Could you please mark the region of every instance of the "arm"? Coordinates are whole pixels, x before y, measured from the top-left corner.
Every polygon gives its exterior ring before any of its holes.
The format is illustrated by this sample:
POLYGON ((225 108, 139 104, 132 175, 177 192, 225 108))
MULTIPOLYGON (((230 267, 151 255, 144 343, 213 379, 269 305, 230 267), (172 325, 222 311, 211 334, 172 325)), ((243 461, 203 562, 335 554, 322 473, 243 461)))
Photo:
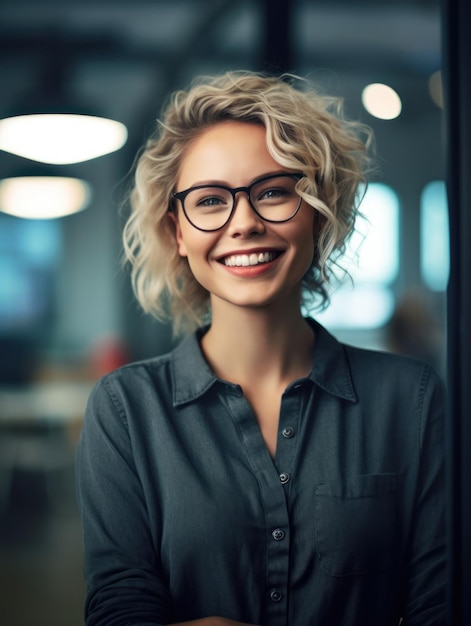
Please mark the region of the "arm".
POLYGON ((423 394, 419 412, 420 426, 420 461, 415 498, 415 513, 410 537, 407 579, 407 594, 403 626, 443 626, 445 622, 445 574, 446 566, 445 533, 445 490, 444 467, 444 391, 443 386, 434 373, 431 371, 421 390, 423 394))
POLYGON ((170 602, 168 590, 160 568, 149 525, 143 491, 136 469, 124 411, 116 399, 100 382, 91 394, 84 421, 84 425, 77 452, 77 490, 83 525, 84 541, 84 566, 87 585, 86 612, 86 626, 120 626, 126 624, 159 625, 167 623, 170 602))

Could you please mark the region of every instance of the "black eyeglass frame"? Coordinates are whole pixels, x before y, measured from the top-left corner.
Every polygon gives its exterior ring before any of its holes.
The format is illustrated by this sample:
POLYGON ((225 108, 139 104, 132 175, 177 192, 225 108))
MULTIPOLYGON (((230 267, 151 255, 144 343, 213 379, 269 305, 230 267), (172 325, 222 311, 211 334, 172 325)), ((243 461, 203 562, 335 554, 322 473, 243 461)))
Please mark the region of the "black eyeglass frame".
POLYGON ((236 209, 236 193, 245 192, 250 205, 259 218, 267 222, 272 223, 284 223, 294 218, 301 206, 302 202, 301 196, 299 196, 299 201, 297 206, 293 213, 287 218, 283 220, 273 220, 263 217, 257 210, 253 204, 251 198, 251 194, 252 188, 259 184, 268 180, 283 177, 288 177, 296 179, 298 181, 307 176, 303 173, 290 173, 283 172, 275 174, 271 174, 258 179, 247 186, 234 188, 219 184, 209 185, 198 185, 179 192, 172 192, 172 198, 180 201, 182 206, 183 212, 188 222, 195 228, 203 232, 214 232, 222 229, 229 223, 236 209), (190 219, 186 211, 184 201, 188 194, 193 191, 206 188, 222 189, 229 192, 232 197, 232 208, 224 224, 216 228, 208 229, 202 228, 194 224, 190 219))

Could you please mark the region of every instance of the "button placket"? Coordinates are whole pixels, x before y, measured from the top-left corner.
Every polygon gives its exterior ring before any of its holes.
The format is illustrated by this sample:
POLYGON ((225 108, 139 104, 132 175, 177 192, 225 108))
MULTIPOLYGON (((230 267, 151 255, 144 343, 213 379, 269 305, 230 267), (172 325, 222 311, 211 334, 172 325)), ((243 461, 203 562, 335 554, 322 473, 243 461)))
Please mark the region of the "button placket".
POLYGON ((278 432, 278 446, 273 465, 276 472, 278 486, 274 483, 275 475, 270 480, 273 495, 282 493, 286 505, 285 518, 277 513, 275 518, 270 516, 271 520, 267 518, 270 542, 267 547, 267 578, 266 597, 268 602, 266 615, 269 622, 280 626, 287 623, 290 540, 290 521, 288 512, 289 497, 295 469, 295 458, 297 446, 296 433, 300 426, 300 414, 302 403, 302 395, 298 392, 283 394, 280 410, 280 426, 278 432))

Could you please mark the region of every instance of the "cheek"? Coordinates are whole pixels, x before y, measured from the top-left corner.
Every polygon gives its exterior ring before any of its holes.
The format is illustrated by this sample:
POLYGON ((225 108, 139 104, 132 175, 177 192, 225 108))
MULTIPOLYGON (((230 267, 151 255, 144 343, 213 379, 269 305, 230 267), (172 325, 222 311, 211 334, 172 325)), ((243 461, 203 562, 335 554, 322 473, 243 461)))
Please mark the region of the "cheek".
POLYGON ((297 235, 297 242, 298 248, 301 252, 300 257, 307 266, 306 270, 309 268, 314 258, 315 252, 317 235, 315 233, 316 225, 313 215, 307 214, 306 217, 300 225, 297 235))
POLYGON ((176 238, 179 255, 186 258, 189 264, 191 269, 196 268, 207 261, 214 244, 214 240, 209 233, 203 233, 186 224, 177 224, 176 233, 176 238))
POLYGON ((303 260, 304 261, 303 266, 303 275, 308 272, 312 265, 315 259, 315 244, 313 240, 314 239, 310 239, 308 243, 306 244, 305 249, 305 254, 303 260))

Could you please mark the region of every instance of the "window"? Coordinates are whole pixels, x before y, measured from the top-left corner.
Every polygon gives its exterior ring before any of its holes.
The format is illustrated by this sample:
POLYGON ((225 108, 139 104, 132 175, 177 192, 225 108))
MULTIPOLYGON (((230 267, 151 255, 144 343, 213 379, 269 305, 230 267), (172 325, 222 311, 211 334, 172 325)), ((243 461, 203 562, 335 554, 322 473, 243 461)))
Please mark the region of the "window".
POLYGON ((421 226, 420 230, 421 244, 421 271, 423 280, 427 287, 434 291, 446 291, 449 274, 449 233, 448 210, 445 182, 437 180, 426 185, 421 196, 421 226))
POLYGON ((351 279, 338 272, 338 278, 341 282, 339 288, 332 293, 331 303, 327 309, 315 317, 329 328, 367 329, 379 327, 388 321, 394 310, 394 298, 391 287, 398 273, 399 267, 399 201, 393 189, 386 185, 378 183, 370 183, 359 209, 363 216, 358 218, 356 230, 349 242, 345 256, 341 261, 342 266, 346 269, 351 279))
POLYGON ((7 331, 14 327, 27 330, 45 317, 50 311, 52 304, 51 300, 53 271, 60 255, 61 231, 56 220, 25 220, 4 215, 0 215, 0 304, 0 331, 7 331))

